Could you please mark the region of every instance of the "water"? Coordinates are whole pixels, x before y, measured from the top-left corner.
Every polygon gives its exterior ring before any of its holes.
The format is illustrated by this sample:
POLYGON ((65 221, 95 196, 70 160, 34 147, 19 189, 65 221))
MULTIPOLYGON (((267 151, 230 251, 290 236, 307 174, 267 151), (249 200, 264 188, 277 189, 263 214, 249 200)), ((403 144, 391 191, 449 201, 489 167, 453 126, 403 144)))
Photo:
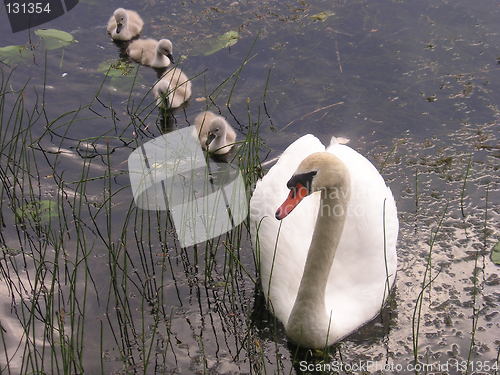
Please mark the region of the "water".
MULTIPOLYGON (((429 369, 461 373, 452 367, 470 359, 469 373, 482 373, 499 358, 498 270, 488 255, 498 239, 498 171, 499 71, 498 58, 500 4, 491 0, 473 4, 467 1, 315 1, 164 2, 151 0, 141 5, 111 1, 104 4, 89 0, 47 26, 71 32, 78 42, 62 50, 48 51, 46 56, 41 46, 36 47, 34 60, 18 65, 8 87, 17 91, 29 80, 24 96, 26 109, 37 105, 34 118, 39 117, 22 143, 33 146, 21 152, 6 148, 2 152, 2 216, 1 243, 6 249, 0 261, 2 284, 0 309, 3 332, 0 359, 4 372, 93 373, 302 373, 301 360, 314 365, 342 360, 346 366, 372 361, 371 373, 387 364, 387 373, 415 373, 407 366, 415 356, 413 322, 431 245, 431 262, 425 278, 434 280, 423 292, 417 350, 420 361, 436 366, 429 369), (160 134, 158 112, 152 108, 140 111, 154 100, 148 92, 157 73, 140 67, 131 95, 133 76, 107 80, 93 102, 105 75, 97 69, 102 62, 119 59, 119 50, 105 33, 105 22, 118 5, 135 9, 147 20, 143 36, 172 39, 175 56, 193 82, 193 97, 187 106, 176 112, 173 127, 185 127, 209 103, 201 100, 248 60, 238 76, 215 93, 214 102, 244 138, 252 121, 261 123, 259 135, 266 144, 260 155, 278 156, 291 141, 311 132, 327 143, 332 134, 349 138, 350 145, 373 161, 393 190, 400 214, 399 266, 394 297, 379 317, 326 353, 308 353, 287 343, 283 328, 269 314, 254 282, 257 277, 246 227, 196 248, 180 249, 166 215, 134 210, 125 161, 136 146, 160 134), (50 226, 16 223, 14 211, 33 199, 55 201, 62 209, 50 226), (240 32, 238 44, 208 56, 197 54, 206 41, 231 30, 240 32), (323 21, 310 17, 321 12, 333 12, 323 21), (60 115, 91 103, 90 107, 58 119, 60 115), (32 172, 32 180, 18 167, 23 165, 32 172), (11 152, 17 155, 15 161, 6 158, 11 152), (78 139, 95 145, 88 149, 78 139), (57 155, 59 147, 68 151, 57 155)), ((27 43, 28 33, 11 34, 5 22, 0 27, 0 46, 27 43)), ((4 135, 12 136, 12 129, 3 128, 4 135)))

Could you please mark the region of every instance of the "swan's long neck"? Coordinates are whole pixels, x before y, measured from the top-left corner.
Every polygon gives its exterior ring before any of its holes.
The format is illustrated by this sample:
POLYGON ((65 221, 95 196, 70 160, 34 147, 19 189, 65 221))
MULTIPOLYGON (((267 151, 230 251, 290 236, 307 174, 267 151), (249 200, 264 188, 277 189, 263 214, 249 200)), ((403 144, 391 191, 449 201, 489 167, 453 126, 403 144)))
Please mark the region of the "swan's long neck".
POLYGON ((222 134, 216 137, 212 142, 211 147, 213 151, 220 151, 222 147, 226 146, 226 135, 224 131, 225 130, 221 130, 222 134))
POLYGON ((161 53, 159 49, 156 49, 156 54, 155 56, 154 65, 158 65, 163 63, 164 59, 167 58, 166 56, 161 53))
POLYGON ((337 248, 343 231, 349 194, 349 186, 333 189, 322 189, 321 194, 321 201, 317 219, 298 292, 293 308, 286 326, 287 333, 294 341, 304 343, 309 337, 311 347, 318 347, 318 339, 320 347, 333 339, 333 321, 331 321, 331 312, 326 310, 325 299, 325 291, 337 248))
MULTIPOLYGON (((122 34, 125 34, 129 32, 128 23, 128 16, 125 12, 123 19, 123 20, 121 23, 121 29, 120 33, 122 34)), ((119 20, 116 17, 117 27, 118 27, 119 20)))
MULTIPOLYGON (((228 146, 227 135, 227 129, 224 123, 219 125, 220 129, 220 134, 214 138, 209 147, 209 151, 217 153, 223 153, 227 152, 228 149, 225 147, 228 146)), ((214 123, 211 124, 214 125, 214 123)))

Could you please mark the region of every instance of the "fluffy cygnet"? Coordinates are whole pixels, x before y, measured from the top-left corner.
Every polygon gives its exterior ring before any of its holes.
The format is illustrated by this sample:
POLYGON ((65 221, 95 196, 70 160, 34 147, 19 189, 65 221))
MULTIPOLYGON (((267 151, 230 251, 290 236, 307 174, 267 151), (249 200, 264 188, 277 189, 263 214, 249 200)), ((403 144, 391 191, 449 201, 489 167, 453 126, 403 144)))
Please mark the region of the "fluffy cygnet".
POLYGON ((185 74, 178 68, 173 68, 165 73, 159 81, 155 85, 153 88, 153 94, 156 99, 157 106, 167 109, 176 108, 180 106, 190 98, 192 90, 191 89, 192 85, 191 82, 185 74))
POLYGON ((159 41, 152 39, 139 39, 131 42, 126 51, 128 56, 133 60, 143 65, 150 66, 154 68, 165 68, 174 62, 172 54, 172 44, 170 40, 166 39, 162 39, 159 41))
POLYGON ((200 142, 203 149, 207 150, 211 153, 219 155, 225 154, 229 152, 233 146, 236 138, 236 134, 234 130, 226 120, 221 116, 219 116, 210 111, 206 111, 199 114, 195 119, 195 124, 200 142))
POLYGON ((144 23, 142 19, 136 11, 119 8, 114 11, 107 24, 107 31, 111 36, 115 40, 123 41, 127 41, 139 35, 142 30, 144 23))

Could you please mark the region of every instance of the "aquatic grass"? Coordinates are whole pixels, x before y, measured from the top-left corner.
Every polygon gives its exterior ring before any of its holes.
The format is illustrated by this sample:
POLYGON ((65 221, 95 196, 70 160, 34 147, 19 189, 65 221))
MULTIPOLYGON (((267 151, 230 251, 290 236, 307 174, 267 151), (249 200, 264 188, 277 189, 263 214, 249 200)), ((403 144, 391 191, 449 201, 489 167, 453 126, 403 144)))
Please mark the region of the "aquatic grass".
POLYGON ((432 278, 431 274, 432 256, 434 246, 437 236, 440 231, 446 214, 448 210, 448 203, 447 203, 438 221, 437 226, 433 233, 431 232, 431 236, 428 253, 426 257, 427 259, 423 277, 421 284, 421 288, 416 300, 412 318, 412 328, 413 350, 414 363, 418 363, 418 349, 420 325, 424 295, 425 291, 439 275, 440 271, 432 278), (427 281, 428 277, 430 281, 427 281))
MULTIPOLYGON (((67 112, 52 121, 47 121, 48 126, 42 135, 33 139, 30 133, 40 117, 24 110, 22 98, 24 94, 24 87, 15 99, 10 115, 6 117, 3 111, 1 119, 2 133, 1 151, 2 159, 9 158, 9 163, 3 164, 0 173, 2 184, 2 203, 6 193, 14 211, 23 205, 18 197, 22 197, 25 203, 40 201, 42 197, 40 168, 37 154, 42 154, 51 171, 53 180, 57 187, 57 207, 64 205, 72 211, 72 221, 67 218, 67 209, 61 209, 59 213, 61 219, 54 228, 52 220, 47 226, 42 226, 32 220, 22 217, 16 216, 16 225, 19 244, 25 243, 23 254, 23 269, 34 263, 35 269, 33 282, 29 281, 33 290, 40 290, 30 300, 21 304, 18 316, 25 329, 22 370, 44 372, 44 368, 51 368, 59 373, 69 373, 73 371, 83 372, 84 334, 85 313, 87 300, 87 290, 90 279, 96 291, 98 291, 89 269, 88 258, 94 247, 88 245, 85 233, 90 228, 81 219, 86 198, 86 184, 96 179, 89 176, 92 159, 84 159, 80 181, 74 182, 77 188, 68 196, 68 183, 63 175, 57 174, 58 160, 63 153, 45 152, 41 143, 45 134, 57 135, 60 141, 59 148, 69 139, 67 133, 82 109, 67 112), (75 223, 76 243, 75 254, 70 256, 66 252, 64 234, 70 231, 69 222, 75 223), (62 134, 49 133, 52 126, 64 129, 62 134), (77 280, 83 280, 83 293, 77 289, 77 280), (40 335, 37 321, 42 321, 44 334, 40 335), (46 347, 50 351, 49 362, 46 361, 46 347), (49 247, 55 250, 54 256, 48 254, 49 247), (41 336, 42 344, 37 344, 36 336, 41 336), (7 188, 13 182, 14 192, 7 188), (8 134, 14 135, 6 141, 8 134), (65 288, 69 294, 62 294, 65 288), (50 288, 45 289, 48 281, 50 288), (26 122, 28 127, 21 127, 26 122), (63 120, 69 115, 69 120, 63 120)), ((111 211, 111 194, 107 194, 112 176, 108 167, 107 177, 102 177, 109 182, 105 194, 105 211, 107 218, 107 232, 110 233, 111 211)), ((6 81, 2 81, 1 109, 5 109, 5 98, 10 93, 5 90, 6 81)), ((111 245, 110 237, 101 235, 104 244, 111 245)), ((12 264, 11 268, 21 280, 17 265, 12 264)), ((94 233, 100 234, 99 226, 95 225, 94 233)), ((10 274, 5 280, 15 281, 10 274)), ((108 166, 110 152, 107 148, 108 166)), ((35 103, 34 110, 39 106, 35 103)), ((6 345, 5 337, 2 344, 6 345)), ((19 285, 24 288, 22 281, 19 285)))
POLYGON ((470 154, 468 160, 467 166, 465 171, 465 175, 464 175, 462 188, 460 194, 460 206, 462 217, 465 218, 466 216, 464 210, 464 204, 465 192, 467 180, 470 170, 472 163, 472 154, 470 154))
POLYGON ((383 210, 382 215, 383 217, 382 221, 383 235, 383 244, 384 262, 384 266, 385 270, 386 278, 383 296, 380 309, 380 316, 382 319, 382 314, 384 303, 386 300, 386 293, 389 299, 390 297, 391 287, 389 281, 390 276, 388 271, 387 258, 387 249, 386 226, 386 204, 387 198, 384 198, 383 205, 383 210))
MULTIPOLYGON (((477 296, 481 290, 478 286, 479 277, 479 273, 484 273, 484 254, 482 255, 483 259, 483 264, 482 268, 478 267, 478 261, 480 250, 479 248, 474 251, 474 261, 472 275, 472 313, 471 332, 470 343, 467 358, 465 375, 469 373, 473 352, 475 345, 475 340, 479 315, 481 311, 481 308, 477 306, 477 296)), ((489 183, 485 190, 484 224, 483 230, 484 234, 483 245, 486 250, 487 248, 487 229, 488 209, 489 187, 489 183)), ((462 215, 464 215, 463 206, 463 198, 465 190, 465 186, 466 180, 472 165, 472 155, 470 155, 466 172, 464 179, 464 183, 461 192, 461 209, 462 215)), ((497 365, 498 363, 498 356, 497 358, 497 365)), ((464 220, 465 216, 463 216, 464 220)))

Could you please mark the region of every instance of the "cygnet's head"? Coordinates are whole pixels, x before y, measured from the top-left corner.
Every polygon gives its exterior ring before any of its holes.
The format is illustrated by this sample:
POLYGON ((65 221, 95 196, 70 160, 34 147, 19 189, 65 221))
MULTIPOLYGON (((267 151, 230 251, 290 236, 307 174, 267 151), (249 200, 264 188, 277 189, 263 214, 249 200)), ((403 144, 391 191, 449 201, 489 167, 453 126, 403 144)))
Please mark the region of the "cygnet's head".
POLYGON ((208 128, 207 138, 205 146, 209 152, 215 152, 222 147, 227 145, 222 143, 224 143, 226 138, 226 129, 227 123, 222 117, 218 117, 206 125, 208 128))
POLYGON ((115 19, 117 24, 116 33, 119 34, 123 27, 126 26, 128 20, 128 16, 126 10, 122 8, 119 8, 114 11, 113 15, 115 19))
POLYGON ((172 55, 173 50, 173 46, 171 41, 167 39, 162 39, 160 40, 159 40, 157 49, 158 53, 159 53, 168 57, 172 64, 173 62, 174 64, 174 59, 172 55))

